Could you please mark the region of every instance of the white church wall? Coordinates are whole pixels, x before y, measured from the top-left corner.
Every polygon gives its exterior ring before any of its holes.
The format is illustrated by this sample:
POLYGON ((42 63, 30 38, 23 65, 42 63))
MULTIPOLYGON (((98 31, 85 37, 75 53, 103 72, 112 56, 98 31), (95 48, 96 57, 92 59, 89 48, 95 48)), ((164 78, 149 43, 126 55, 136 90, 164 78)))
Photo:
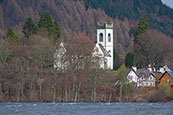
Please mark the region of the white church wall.
POLYGON ((97 42, 96 45, 93 51, 93 52, 92 56, 96 59, 97 58, 99 58, 99 62, 98 62, 100 67, 98 67, 104 69, 105 66, 104 61, 104 54, 100 48, 99 44, 97 42))
POLYGON ((102 44, 104 47, 105 45, 105 41, 106 43, 105 38, 105 34, 106 36, 105 31, 105 29, 97 29, 97 43, 102 44), (101 32, 103 35, 103 41, 100 41, 100 38, 99 40, 101 32))

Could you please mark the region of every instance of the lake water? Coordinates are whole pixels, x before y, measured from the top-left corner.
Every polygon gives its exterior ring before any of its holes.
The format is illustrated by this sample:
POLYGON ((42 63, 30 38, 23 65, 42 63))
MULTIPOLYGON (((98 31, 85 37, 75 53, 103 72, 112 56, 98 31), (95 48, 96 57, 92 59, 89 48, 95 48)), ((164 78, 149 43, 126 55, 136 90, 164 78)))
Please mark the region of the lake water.
POLYGON ((0 103, 0 115, 173 115, 173 103, 0 103))

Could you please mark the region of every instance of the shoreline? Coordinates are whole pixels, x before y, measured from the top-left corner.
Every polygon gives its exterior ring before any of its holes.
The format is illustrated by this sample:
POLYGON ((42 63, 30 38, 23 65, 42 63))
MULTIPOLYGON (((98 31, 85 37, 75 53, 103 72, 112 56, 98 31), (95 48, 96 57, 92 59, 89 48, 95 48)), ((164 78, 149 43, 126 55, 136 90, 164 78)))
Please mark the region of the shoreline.
POLYGON ((167 101, 163 102, 165 101, 160 102, 162 101, 158 102, 160 101, 156 102, 142 102, 144 101, 138 102, 104 102, 102 101, 98 102, 100 101, 96 102, 90 102, 86 101, 80 102, 46 102, 42 101, 44 102, 38 101, 32 101, 34 102, 28 101, 23 101, 19 102, 15 101, 17 102, 13 101, 0 101, 0 103, 173 103, 173 101, 169 101, 165 102, 167 101))

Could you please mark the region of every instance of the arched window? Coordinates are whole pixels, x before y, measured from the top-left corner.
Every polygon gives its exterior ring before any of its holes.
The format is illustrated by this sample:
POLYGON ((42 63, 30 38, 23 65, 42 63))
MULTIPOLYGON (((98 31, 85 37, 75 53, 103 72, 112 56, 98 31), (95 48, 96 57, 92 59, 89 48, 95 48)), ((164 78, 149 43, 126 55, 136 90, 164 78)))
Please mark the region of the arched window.
POLYGON ((108 42, 111 42, 111 34, 109 32, 108 37, 108 42))
POLYGON ((103 33, 100 33, 99 36, 99 42, 103 42, 103 33))

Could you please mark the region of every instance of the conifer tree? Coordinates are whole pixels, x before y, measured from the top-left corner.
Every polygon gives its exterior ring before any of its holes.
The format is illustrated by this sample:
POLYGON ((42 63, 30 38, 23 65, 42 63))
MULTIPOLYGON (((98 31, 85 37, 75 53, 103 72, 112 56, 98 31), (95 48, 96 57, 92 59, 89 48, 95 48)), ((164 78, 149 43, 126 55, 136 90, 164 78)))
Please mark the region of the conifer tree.
POLYGON ((135 38, 134 42, 136 43, 137 41, 137 37, 142 33, 148 32, 147 31, 149 26, 147 19, 147 15, 145 14, 143 14, 140 19, 140 21, 137 28, 135 32, 135 38))
POLYGON ((60 38, 61 32, 60 27, 57 20, 54 22, 54 37, 55 41, 59 40, 57 39, 60 38))
POLYGON ((143 52, 144 49, 140 47, 143 47, 143 42, 145 45, 144 40, 147 44, 147 41, 142 38, 141 35, 145 35, 146 34, 148 30, 148 26, 149 26, 147 21, 147 17, 146 14, 143 14, 141 17, 138 27, 135 32, 134 47, 134 61, 136 66, 139 67, 145 67, 140 65, 147 65, 143 63, 146 63, 145 56, 143 52))
POLYGON ((17 44, 18 42, 18 38, 16 34, 12 28, 10 27, 7 31, 6 35, 6 39, 9 43, 13 44, 17 44))
POLYGON ((39 21, 38 25, 39 29, 46 29, 50 35, 51 34, 53 33, 53 21, 52 17, 48 11, 47 11, 45 12, 41 15, 41 19, 39 21))
POLYGON ((134 64, 134 54, 133 54, 129 52, 126 56, 125 59, 125 64, 127 68, 131 68, 134 64))
POLYGON ((113 55, 113 69, 116 70, 121 66, 121 62, 120 58, 118 54, 115 50, 114 48, 113 55))
POLYGON ((27 18, 23 28, 23 29, 22 33, 23 32, 25 36, 26 37, 28 38, 31 34, 35 34, 37 32, 37 28, 33 21, 31 17, 30 17, 28 18, 27 18))

